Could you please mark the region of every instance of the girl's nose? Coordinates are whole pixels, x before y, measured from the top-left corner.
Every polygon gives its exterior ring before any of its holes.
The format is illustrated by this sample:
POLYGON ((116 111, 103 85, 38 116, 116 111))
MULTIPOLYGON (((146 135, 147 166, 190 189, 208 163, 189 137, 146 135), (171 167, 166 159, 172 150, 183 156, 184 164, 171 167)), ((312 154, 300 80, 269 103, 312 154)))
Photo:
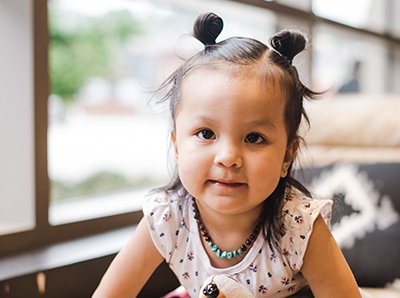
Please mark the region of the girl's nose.
POLYGON ((219 166, 232 167, 240 168, 243 164, 243 160, 241 156, 240 149, 236 146, 230 143, 226 144, 222 144, 218 147, 217 152, 214 159, 214 163, 219 166))

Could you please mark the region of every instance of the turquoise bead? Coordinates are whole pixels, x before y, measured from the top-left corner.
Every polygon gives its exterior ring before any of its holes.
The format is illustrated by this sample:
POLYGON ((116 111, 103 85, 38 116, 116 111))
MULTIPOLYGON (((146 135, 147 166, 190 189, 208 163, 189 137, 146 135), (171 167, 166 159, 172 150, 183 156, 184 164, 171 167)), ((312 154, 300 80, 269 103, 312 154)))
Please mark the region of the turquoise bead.
POLYGON ((221 255, 221 258, 225 258, 227 256, 227 252, 225 251, 223 251, 221 255))
POLYGON ((213 245, 215 246, 212 246, 211 251, 214 252, 218 250, 218 249, 217 245, 213 245))
POLYGON ((233 256, 236 257, 238 256, 238 254, 236 250, 233 251, 233 256))
POLYGON ((241 249, 238 249, 239 256, 240 255, 244 254, 243 253, 241 249))
POLYGON ((207 244, 211 247, 213 246, 211 245, 213 245, 211 241, 207 244))
POLYGON ((217 257, 221 258, 221 253, 219 248, 216 253, 217 257))
POLYGON ((227 254, 227 258, 230 259, 232 259, 233 255, 233 253, 232 252, 228 252, 227 254))

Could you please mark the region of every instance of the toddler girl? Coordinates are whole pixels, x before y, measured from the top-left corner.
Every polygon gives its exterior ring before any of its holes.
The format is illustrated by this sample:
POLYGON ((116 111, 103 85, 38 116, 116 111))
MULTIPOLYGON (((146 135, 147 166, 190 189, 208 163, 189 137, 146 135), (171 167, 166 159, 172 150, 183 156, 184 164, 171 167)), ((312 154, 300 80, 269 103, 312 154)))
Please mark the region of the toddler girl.
POLYGON ((156 267, 165 259, 191 297, 198 297, 203 283, 210 275, 227 274, 244 285, 257 297, 288 297, 308 284, 315 297, 361 297, 355 280, 341 252, 328 229, 331 201, 312 200, 308 190, 292 177, 292 166, 299 144, 298 130, 302 116, 308 121, 302 102, 304 97, 313 99, 317 94, 303 85, 292 62, 294 57, 305 48, 306 40, 301 33, 294 31, 282 31, 271 38, 269 47, 255 39, 235 37, 216 43, 216 39, 223 27, 222 19, 211 13, 198 16, 194 28, 194 36, 205 45, 205 49, 190 59, 175 72, 162 87, 171 86, 168 93, 173 123, 172 138, 178 171, 171 184, 150 194, 143 208, 144 217, 128 244, 116 257, 93 297, 135 297, 156 267))

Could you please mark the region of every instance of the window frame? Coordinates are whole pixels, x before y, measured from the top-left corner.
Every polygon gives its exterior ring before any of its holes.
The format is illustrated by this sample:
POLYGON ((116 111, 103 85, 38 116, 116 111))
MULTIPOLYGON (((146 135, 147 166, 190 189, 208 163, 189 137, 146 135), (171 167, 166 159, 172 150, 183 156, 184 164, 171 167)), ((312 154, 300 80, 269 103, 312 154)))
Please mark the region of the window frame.
MULTIPOLYGON (((142 211, 137 211, 54 226, 49 223, 49 190, 50 186, 47 165, 47 130, 48 124, 47 105, 50 92, 48 53, 49 37, 47 0, 30 0, 32 5, 33 23, 32 29, 33 40, 34 74, 33 78, 34 94, 34 121, 35 195, 35 211, 36 225, 35 229, 0 236, 0 255, 6 255, 19 251, 35 249, 42 246, 86 236, 136 224, 142 219, 142 211)), ((284 19, 288 17, 297 18, 306 22, 311 36, 314 28, 321 22, 355 32, 381 38, 391 45, 390 50, 400 49, 400 38, 396 38, 389 34, 389 29, 383 34, 361 29, 355 28, 316 16, 311 11, 305 11, 274 2, 258 0, 229 0, 231 1, 271 10, 277 14, 278 18, 277 30, 283 29, 284 22, 279 22, 280 18, 284 19)), ((311 64, 306 71, 311 78, 311 64)))
POLYGON ((0 255, 5 255, 28 249, 33 249, 50 244, 103 232, 135 224, 139 222, 142 216, 142 212, 138 211, 70 223, 54 226, 50 225, 49 220, 49 189, 50 185, 47 166, 47 135, 48 119, 47 110, 48 98, 50 94, 50 87, 48 55, 49 36, 47 0, 31 0, 33 19, 32 17, 33 51, 33 64, 34 72, 33 76, 34 96, 34 125, 35 193, 35 217, 36 225, 34 229, 0 236, 0 255))

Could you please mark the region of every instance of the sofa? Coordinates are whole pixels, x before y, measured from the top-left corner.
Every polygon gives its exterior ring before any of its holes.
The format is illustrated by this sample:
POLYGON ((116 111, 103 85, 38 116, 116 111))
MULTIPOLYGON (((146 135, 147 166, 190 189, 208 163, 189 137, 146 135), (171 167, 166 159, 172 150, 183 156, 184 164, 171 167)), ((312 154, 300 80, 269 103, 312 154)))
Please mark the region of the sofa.
POLYGON ((309 188, 313 195, 322 199, 332 199, 334 203, 332 211, 331 230, 343 252, 360 286, 375 298, 400 297, 400 95, 380 95, 349 94, 330 96, 324 99, 304 103, 311 123, 311 127, 303 123, 301 133, 304 139, 298 154, 298 160, 295 165, 297 178, 309 188))

